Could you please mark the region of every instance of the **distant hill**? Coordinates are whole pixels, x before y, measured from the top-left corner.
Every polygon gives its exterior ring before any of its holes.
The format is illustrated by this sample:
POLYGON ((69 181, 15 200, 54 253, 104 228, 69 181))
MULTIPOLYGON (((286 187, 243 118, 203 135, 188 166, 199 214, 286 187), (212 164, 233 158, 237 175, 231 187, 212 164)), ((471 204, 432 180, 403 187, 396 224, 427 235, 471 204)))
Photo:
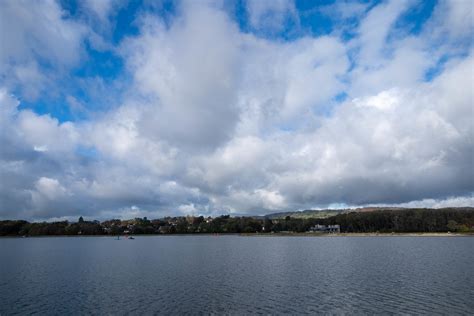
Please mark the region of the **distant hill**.
MULTIPOLYGON (((341 214, 356 212, 365 213, 377 211, 391 211, 409 209, 411 208, 393 207, 360 207, 362 208, 342 209, 335 209, 313 210, 295 211, 274 213, 264 216, 270 219, 281 219, 287 216, 297 219, 308 219, 312 218, 321 219, 327 218, 341 214)), ((470 207, 460 207, 456 208, 442 208, 445 209, 474 210, 474 208, 470 207)))
POLYGON ((307 218, 327 218, 333 216, 351 211, 345 209, 335 210, 327 209, 325 210, 308 210, 300 211, 282 212, 269 214, 264 217, 271 219, 280 219, 289 216, 292 218, 306 219, 307 218))

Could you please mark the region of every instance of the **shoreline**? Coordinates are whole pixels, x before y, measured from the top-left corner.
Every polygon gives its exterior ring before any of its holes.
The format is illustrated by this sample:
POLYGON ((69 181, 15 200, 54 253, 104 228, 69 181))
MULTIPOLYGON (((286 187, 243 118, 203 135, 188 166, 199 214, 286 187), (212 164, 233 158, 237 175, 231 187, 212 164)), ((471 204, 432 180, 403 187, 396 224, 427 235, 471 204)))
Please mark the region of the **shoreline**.
POLYGON ((241 236, 256 237, 474 237, 474 233, 443 233, 421 232, 416 232, 412 233, 284 233, 262 234, 252 233, 254 234, 240 234, 241 236))
MULTIPOLYGON (((441 233, 425 232, 399 233, 296 233, 291 232, 287 233, 220 233, 212 234, 214 233, 190 234, 140 234, 128 235, 140 238, 141 237, 167 237, 176 236, 185 237, 183 236, 204 237, 208 236, 219 237, 233 236, 242 237, 474 237, 474 233, 455 233, 439 232, 441 233)), ((88 238, 92 237, 111 238, 116 238, 116 235, 39 235, 37 236, 0 236, 0 238, 50 238, 48 237, 57 238, 65 237, 70 238, 79 238, 84 237, 88 238)), ((126 239, 124 234, 119 236, 126 239)))

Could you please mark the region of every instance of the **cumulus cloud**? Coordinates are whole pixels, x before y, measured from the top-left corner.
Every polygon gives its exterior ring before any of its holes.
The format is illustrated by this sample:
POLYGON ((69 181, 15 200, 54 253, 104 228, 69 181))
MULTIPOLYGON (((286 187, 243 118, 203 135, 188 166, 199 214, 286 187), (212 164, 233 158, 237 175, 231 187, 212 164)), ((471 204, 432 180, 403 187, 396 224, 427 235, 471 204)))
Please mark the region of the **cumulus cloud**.
POLYGON ((0 76, 2 83, 12 89, 17 88, 22 89, 24 98, 36 99, 41 91, 50 86, 56 74, 50 70, 61 71, 77 64, 81 58, 82 48, 82 39, 87 31, 86 27, 68 18, 58 3, 52 0, 33 2, 7 0, 0 3, 0 42, 2 43, 0 51, 0 76))
POLYGON ((148 112, 141 120, 142 130, 151 137, 155 135, 172 143, 190 147, 204 147, 217 145, 230 138, 238 118, 236 106, 236 86, 239 75, 238 65, 240 36, 235 25, 231 23, 224 12, 194 4, 188 4, 182 15, 169 29, 155 18, 149 16, 143 19, 142 34, 124 43, 123 50, 127 58, 129 68, 135 79, 136 88, 153 99, 148 112))
POLYGON ((472 151, 472 125, 465 120, 465 115, 472 118, 472 94, 467 83, 462 97, 455 102, 456 91, 447 78, 459 82, 466 74, 466 69, 471 69, 473 60, 471 58, 456 65, 452 70, 433 82, 419 85, 414 89, 393 89, 381 92, 377 95, 349 101, 339 108, 337 112, 323 123, 321 127, 301 141, 306 145, 300 159, 311 163, 295 163, 298 167, 286 176, 279 178, 280 184, 292 196, 295 203, 302 200, 314 203, 336 201, 350 204, 391 203, 421 199, 427 194, 441 195, 450 192, 457 195, 469 194, 473 186, 472 151), (443 99, 440 95, 453 95, 443 99))
MULTIPOLYGON (((264 214, 269 212, 339 205, 473 206, 474 177, 473 136, 473 82, 474 57, 471 45, 464 47, 464 52, 448 59, 435 77, 427 81, 425 74, 467 33, 463 21, 450 33, 440 18, 443 13, 438 7, 419 35, 405 34, 395 29, 396 20, 410 7, 410 2, 392 1, 376 5, 365 13, 365 6, 353 9, 362 17, 355 37, 347 41, 334 34, 316 37, 305 35, 288 42, 260 36, 259 32, 242 32, 236 22, 216 4, 182 2, 173 20, 165 22, 155 15, 146 12, 138 17, 139 33, 124 40, 117 49, 124 61, 130 84, 121 103, 107 112, 84 121, 67 122, 20 107, 19 97, 10 94, 9 80, 1 80, 0 101, 0 217, 42 219, 84 215, 99 218, 141 216, 156 217, 173 214, 210 214, 235 213, 264 214), (432 46, 435 31, 453 40, 442 45, 432 46)), ((67 50, 50 55, 42 49, 51 45, 39 35, 34 45, 17 43, 21 54, 11 63, 14 45, 2 51, 0 70, 15 66, 18 74, 35 81, 36 72, 17 68, 35 59, 33 55, 44 54, 45 58, 57 59, 66 65, 77 61, 83 26, 64 19, 57 3, 44 2, 56 22, 71 30, 53 36, 57 50, 69 44, 76 50, 66 57, 67 50)), ((264 24, 266 14, 291 14, 295 9, 291 2, 249 2, 247 8, 253 28, 272 27, 264 24)), ((464 16, 454 2, 443 2, 438 6, 451 6, 444 14, 464 16)), ((111 7, 89 7, 99 16, 108 17, 111 7)), ((80 109, 81 105, 73 95, 66 101, 80 109)), ((24 10, 10 2, 4 2, 9 10, 24 10)), ((26 20, 21 27, 30 27, 26 20)))

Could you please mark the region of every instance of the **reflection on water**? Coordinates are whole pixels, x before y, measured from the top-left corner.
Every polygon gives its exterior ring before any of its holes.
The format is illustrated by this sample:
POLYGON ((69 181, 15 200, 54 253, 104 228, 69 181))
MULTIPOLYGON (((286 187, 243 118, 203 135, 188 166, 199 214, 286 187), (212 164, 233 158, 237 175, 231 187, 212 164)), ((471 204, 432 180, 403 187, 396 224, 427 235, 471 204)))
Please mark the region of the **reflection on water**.
POLYGON ((138 237, 134 240, 117 240, 107 237, 0 239, 0 315, 7 315, 17 313, 63 314, 78 313, 110 314, 197 313, 239 314, 256 313, 331 313, 474 314, 474 238, 464 237, 449 238, 437 237, 322 237, 316 238, 294 237, 182 236, 138 237))

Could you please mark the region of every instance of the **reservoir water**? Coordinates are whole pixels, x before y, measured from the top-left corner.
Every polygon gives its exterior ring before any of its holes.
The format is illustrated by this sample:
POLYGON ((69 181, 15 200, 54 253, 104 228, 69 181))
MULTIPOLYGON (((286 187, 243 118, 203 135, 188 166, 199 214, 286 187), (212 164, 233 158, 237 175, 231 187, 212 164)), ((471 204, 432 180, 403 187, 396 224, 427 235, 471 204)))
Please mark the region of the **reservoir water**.
POLYGON ((37 313, 47 315, 96 314, 118 315, 127 314, 305 314, 447 314, 451 315, 474 314, 474 238, 468 237, 316 237, 164 236, 139 236, 134 240, 115 240, 110 237, 0 238, 0 315, 25 314, 37 313))

